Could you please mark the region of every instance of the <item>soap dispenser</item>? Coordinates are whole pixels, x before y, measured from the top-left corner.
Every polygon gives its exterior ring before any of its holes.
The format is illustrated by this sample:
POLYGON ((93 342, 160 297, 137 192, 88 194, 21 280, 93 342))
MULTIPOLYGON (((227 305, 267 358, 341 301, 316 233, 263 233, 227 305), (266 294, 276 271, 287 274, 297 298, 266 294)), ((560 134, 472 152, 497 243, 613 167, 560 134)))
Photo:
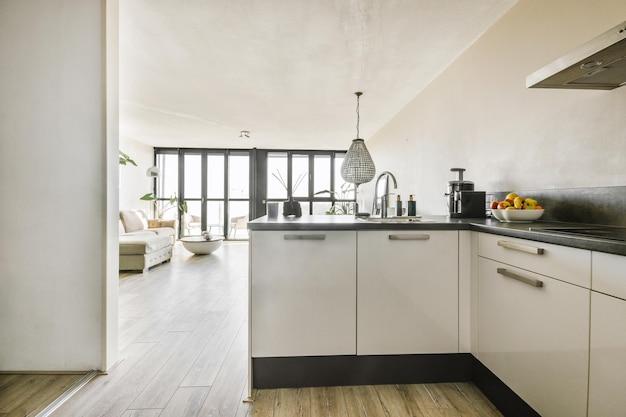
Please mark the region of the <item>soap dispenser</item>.
POLYGON ((402 216, 402 208, 403 204, 402 203, 401 196, 399 195, 397 196, 396 209, 396 216, 402 216))
POLYGON ((407 215, 410 216, 416 216, 416 203, 414 200, 413 195, 411 195, 409 196, 409 200, 407 203, 407 215))

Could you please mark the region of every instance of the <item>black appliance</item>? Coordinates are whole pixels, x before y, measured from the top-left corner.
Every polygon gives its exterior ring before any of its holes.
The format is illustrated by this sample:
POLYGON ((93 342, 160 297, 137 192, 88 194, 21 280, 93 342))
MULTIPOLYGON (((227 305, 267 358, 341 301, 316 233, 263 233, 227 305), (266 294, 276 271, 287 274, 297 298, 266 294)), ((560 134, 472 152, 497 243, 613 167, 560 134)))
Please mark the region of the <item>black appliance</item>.
POLYGON ((486 193, 483 191, 474 191, 474 183, 470 181, 463 181, 464 168, 451 168, 451 172, 457 172, 458 178, 453 181, 448 181, 448 186, 447 193, 444 195, 448 197, 448 208, 450 217, 459 218, 486 218, 486 193))

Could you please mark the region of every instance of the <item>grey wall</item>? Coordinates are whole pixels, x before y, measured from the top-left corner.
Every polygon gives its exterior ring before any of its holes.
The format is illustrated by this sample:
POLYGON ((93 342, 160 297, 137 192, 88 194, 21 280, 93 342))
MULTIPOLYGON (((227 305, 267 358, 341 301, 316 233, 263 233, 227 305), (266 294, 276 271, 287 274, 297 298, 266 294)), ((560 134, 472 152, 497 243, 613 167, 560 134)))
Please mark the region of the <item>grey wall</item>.
MULTIPOLYGON (((370 140, 366 141, 379 171, 389 170, 396 174, 399 184, 398 192, 405 201, 409 194, 416 194, 418 213, 445 214, 447 210, 444 195, 447 181, 455 179, 450 167, 466 167, 466 179, 474 181, 477 190, 494 191, 534 190, 625 185, 626 178, 626 87, 610 91, 525 89, 526 76, 624 20, 626 15, 626 3, 622 0, 520 0, 516 5, 370 140)), ((372 198, 372 183, 361 187, 365 198, 372 198)))

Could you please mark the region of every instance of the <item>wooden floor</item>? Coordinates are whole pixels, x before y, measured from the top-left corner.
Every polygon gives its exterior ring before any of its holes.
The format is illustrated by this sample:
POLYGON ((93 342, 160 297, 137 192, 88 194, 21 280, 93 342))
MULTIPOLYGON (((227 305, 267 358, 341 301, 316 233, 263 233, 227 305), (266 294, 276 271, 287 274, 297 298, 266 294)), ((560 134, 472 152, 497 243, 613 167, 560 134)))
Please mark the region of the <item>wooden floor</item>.
POLYGON ((503 417, 472 383, 447 383, 445 384, 390 385, 335 387, 267 390, 256 391, 253 415, 261 417, 409 417, 503 417))
POLYGON ((37 414, 43 410, 57 398, 67 391, 77 382, 83 378, 84 374, 64 374, 60 375, 42 374, 0 374, 0 417, 23 417, 37 414))
POLYGON ((445 384, 372 386, 263 390, 255 392, 253 405, 243 401, 247 396, 247 242, 228 242, 212 255, 194 257, 177 243, 172 262, 155 267, 145 274, 120 274, 119 363, 106 375, 98 376, 53 413, 53 417, 206 417, 232 417, 331 416, 364 417, 501 416, 472 384, 445 384))

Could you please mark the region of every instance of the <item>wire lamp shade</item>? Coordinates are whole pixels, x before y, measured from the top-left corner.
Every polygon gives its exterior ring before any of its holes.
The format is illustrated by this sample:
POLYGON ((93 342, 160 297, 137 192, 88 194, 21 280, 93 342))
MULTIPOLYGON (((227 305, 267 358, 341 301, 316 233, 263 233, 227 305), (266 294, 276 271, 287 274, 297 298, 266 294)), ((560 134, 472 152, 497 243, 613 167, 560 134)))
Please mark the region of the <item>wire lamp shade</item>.
POLYGON ((357 138, 353 140, 351 145, 346 154, 341 166, 341 177, 347 182, 356 184, 356 186, 370 181, 374 178, 376 170, 375 165, 365 145, 364 140, 359 138, 359 124, 360 120, 359 107, 359 99, 362 92, 356 92, 357 100, 357 138))
POLYGON ((366 147, 363 139, 357 139, 359 138, 353 140, 351 145, 341 165, 341 176, 346 182, 353 183, 357 185, 369 182, 374 178, 376 170, 375 165, 366 147))

